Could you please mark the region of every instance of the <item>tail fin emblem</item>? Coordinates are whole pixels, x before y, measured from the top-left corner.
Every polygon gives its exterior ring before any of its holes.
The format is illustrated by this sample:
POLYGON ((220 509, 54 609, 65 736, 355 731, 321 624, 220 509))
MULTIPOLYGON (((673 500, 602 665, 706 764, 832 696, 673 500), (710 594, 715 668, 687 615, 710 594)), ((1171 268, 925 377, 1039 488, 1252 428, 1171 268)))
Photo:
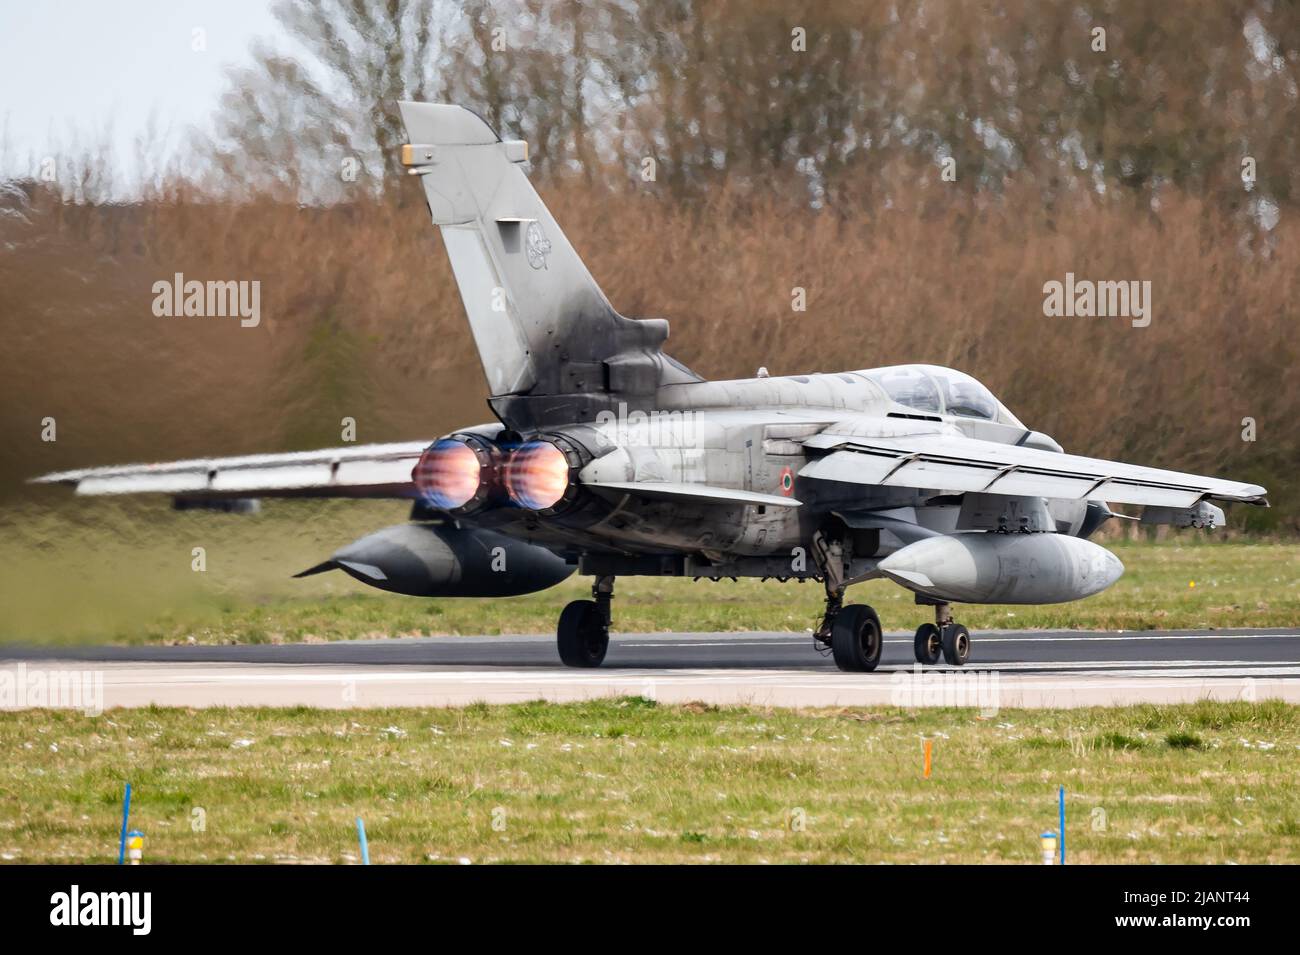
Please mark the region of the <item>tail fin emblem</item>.
POLYGON ((546 256, 552 251, 552 243, 546 237, 538 221, 529 223, 526 234, 526 252, 529 264, 534 269, 546 269, 546 256))

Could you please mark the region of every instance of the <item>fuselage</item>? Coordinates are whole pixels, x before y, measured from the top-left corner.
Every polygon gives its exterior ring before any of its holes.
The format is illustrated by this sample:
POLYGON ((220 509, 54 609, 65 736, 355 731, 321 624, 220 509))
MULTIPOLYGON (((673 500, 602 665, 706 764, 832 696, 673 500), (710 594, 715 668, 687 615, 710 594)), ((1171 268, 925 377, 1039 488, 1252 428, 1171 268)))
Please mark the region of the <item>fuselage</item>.
MULTIPOLYGON (((627 555, 702 554, 714 567, 737 562, 756 574, 765 568, 753 559, 773 558, 783 567, 793 549, 807 546, 814 532, 837 512, 869 510, 941 532, 955 530, 960 505, 942 501, 942 490, 799 481, 799 473, 810 457, 804 442, 820 434, 848 433, 884 437, 923 433, 973 437, 1003 443, 1059 448, 1052 440, 1027 428, 979 383, 961 373, 931 366, 900 366, 847 372, 674 384, 659 388, 653 409, 616 408, 599 413, 594 420, 550 427, 542 435, 563 435, 593 454, 578 474, 581 484, 598 487, 601 482, 667 482, 702 485, 797 499, 798 508, 657 500, 599 490, 590 491, 582 506, 547 517, 507 507, 487 511, 470 519, 540 544, 578 553, 607 551, 627 555)), ((862 537, 857 556, 877 560, 904 545, 902 537, 880 531, 862 537)), ((1057 529, 1076 534, 1084 520, 1084 502, 1051 503, 1057 529)))

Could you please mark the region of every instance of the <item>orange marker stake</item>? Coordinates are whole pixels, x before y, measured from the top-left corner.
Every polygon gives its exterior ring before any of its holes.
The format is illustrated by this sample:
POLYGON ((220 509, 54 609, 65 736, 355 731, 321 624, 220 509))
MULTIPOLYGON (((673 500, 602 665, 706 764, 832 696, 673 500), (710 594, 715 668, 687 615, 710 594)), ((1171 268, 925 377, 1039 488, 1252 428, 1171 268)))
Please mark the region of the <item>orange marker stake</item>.
POLYGON ((924 756, 924 778, 928 779, 931 775, 932 743, 930 739, 923 740, 924 756))

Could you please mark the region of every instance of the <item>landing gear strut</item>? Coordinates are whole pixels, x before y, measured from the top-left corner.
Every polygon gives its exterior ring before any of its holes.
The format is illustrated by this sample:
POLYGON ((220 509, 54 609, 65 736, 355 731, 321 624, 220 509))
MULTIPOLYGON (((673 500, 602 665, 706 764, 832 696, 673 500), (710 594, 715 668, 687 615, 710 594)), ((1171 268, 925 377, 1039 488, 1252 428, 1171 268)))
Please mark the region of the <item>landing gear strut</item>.
POLYGON ((591 668, 600 666, 608 649, 614 576, 595 578, 592 588, 592 600, 577 600, 568 604, 561 613, 557 628, 557 646, 562 663, 570 667, 591 668))
POLYGON ((941 654, 946 663, 956 666, 964 665, 969 658, 971 645, 970 631, 952 619, 951 608, 947 602, 935 602, 935 624, 922 624, 917 630, 914 639, 914 654, 918 663, 931 665, 936 664, 941 654))
POLYGON ((874 609, 866 605, 843 605, 845 588, 843 555, 839 542, 830 542, 819 532, 813 536, 813 557, 822 573, 826 594, 826 608, 813 639, 825 646, 829 646, 836 664, 841 670, 849 672, 871 672, 878 665, 883 647, 883 632, 879 618, 874 609))

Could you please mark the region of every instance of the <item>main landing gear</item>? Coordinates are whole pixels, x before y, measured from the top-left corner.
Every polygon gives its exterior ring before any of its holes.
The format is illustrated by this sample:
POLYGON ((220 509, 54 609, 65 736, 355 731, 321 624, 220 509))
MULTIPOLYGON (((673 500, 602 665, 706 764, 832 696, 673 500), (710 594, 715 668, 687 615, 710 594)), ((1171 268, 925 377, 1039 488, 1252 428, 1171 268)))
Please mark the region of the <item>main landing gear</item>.
POLYGON ((561 661, 569 667, 593 668, 601 665, 608 649, 614 576, 596 577, 592 587, 592 600, 577 600, 568 604, 561 613, 557 628, 557 645, 561 661))
MULTIPOLYGON (((878 615, 872 607, 865 605, 842 605, 842 594, 828 594, 826 610, 820 626, 813 636, 819 643, 830 648, 837 667, 847 672, 871 672, 879 664, 883 643, 883 631, 878 615)), ((969 660, 972 636, 967 628, 951 619, 949 604, 936 606, 936 624, 926 623, 917 629, 914 640, 914 653, 918 663, 935 666, 941 659, 949 665, 962 666, 969 660)))
MULTIPOLYGON (((843 542, 829 538, 819 530, 812 537, 812 556, 821 574, 826 592, 826 608, 814 638, 819 645, 829 648, 838 667, 848 672, 867 672, 875 670, 880 660, 883 643, 883 632, 878 615, 869 605, 842 605, 846 586, 866 577, 846 579, 847 561, 843 542)), ((921 664, 936 665, 941 657, 948 665, 961 666, 968 662, 971 646, 971 633, 953 620, 949 602, 917 595, 916 603, 935 606, 935 624, 925 623, 916 632, 914 642, 915 659, 921 664)))
MULTIPOLYGON (((880 661, 883 648, 883 628, 875 609, 865 604, 844 605, 845 581, 834 569, 837 563, 814 551, 825 571, 826 606, 814 639, 829 649, 838 668, 848 672, 869 672, 875 670, 880 661)), ((595 577, 592 587, 592 599, 572 601, 562 610, 557 627, 557 646, 562 663, 570 667, 593 668, 601 665, 608 651, 614 576, 595 577)), ((918 603, 933 604, 935 611, 935 623, 926 623, 917 629, 914 641, 915 658, 920 664, 935 665, 942 658, 948 665, 961 666, 968 662, 971 646, 971 633, 953 620, 949 603, 918 599, 918 603)))
POLYGON ((935 623, 925 623, 917 629, 914 640, 914 654, 918 663, 932 665, 937 663, 941 654, 946 663, 957 666, 964 665, 970 657, 971 637, 968 629, 952 620, 950 604, 944 602, 935 603, 935 623))
POLYGON ((829 542, 819 533, 813 537, 813 556, 823 574, 823 580, 826 591, 826 607, 820 624, 814 635, 815 640, 824 646, 829 646, 836 664, 842 670, 848 672, 871 672, 878 666, 883 648, 883 631, 877 612, 868 605, 842 605, 846 586, 843 574, 838 542, 829 542))
POLYGON ((839 669, 849 672, 869 672, 874 670, 879 663, 883 647, 883 632, 878 615, 871 606, 861 604, 855 604, 839 609, 831 625, 830 642, 833 657, 839 669))

